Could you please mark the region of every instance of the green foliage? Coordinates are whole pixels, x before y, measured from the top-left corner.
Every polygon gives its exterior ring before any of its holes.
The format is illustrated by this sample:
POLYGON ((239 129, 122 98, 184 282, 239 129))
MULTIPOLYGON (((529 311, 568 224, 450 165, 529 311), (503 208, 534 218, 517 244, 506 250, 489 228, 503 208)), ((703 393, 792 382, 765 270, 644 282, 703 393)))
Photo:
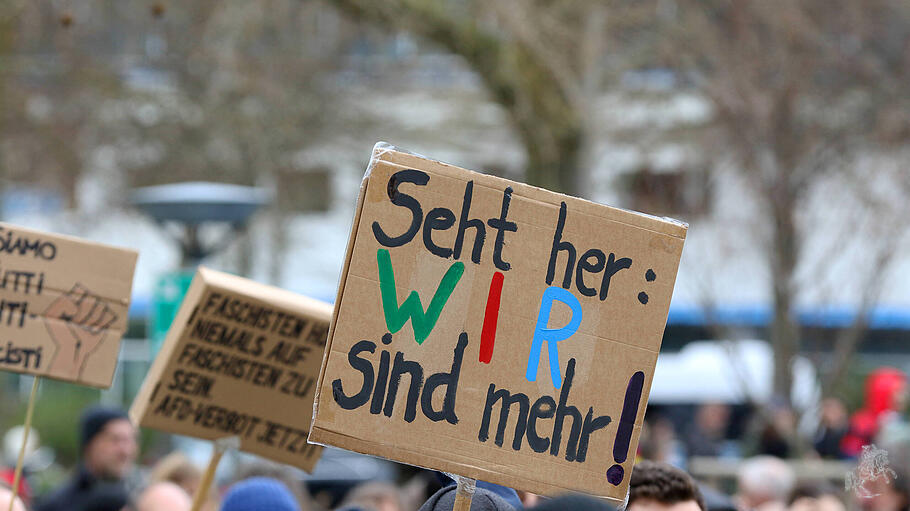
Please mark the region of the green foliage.
POLYGON ((865 380, 868 375, 875 367, 857 357, 853 357, 848 367, 844 377, 836 384, 831 394, 833 396, 842 399, 847 408, 851 413, 863 407, 865 399, 865 380))
MULTIPOLYGON (((40 436, 42 445, 52 448, 56 454, 56 461, 66 466, 71 466, 78 458, 78 428, 79 416, 85 407, 100 402, 100 390, 46 379, 41 382, 33 417, 33 426, 40 436)), ((26 403, 22 403, 20 411, 16 416, 18 424, 23 423, 26 403)))

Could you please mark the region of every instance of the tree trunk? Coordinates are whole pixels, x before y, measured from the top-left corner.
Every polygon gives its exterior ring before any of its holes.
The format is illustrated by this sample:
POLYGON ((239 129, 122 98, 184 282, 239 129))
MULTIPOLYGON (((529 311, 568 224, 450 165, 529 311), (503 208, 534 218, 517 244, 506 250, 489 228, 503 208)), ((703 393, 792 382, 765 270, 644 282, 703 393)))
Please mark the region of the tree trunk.
POLYGON ((774 354, 773 395, 789 405, 793 380, 791 366, 798 349, 800 340, 800 329, 794 314, 794 291, 792 287, 799 251, 797 230, 794 216, 795 198, 790 190, 781 187, 772 191, 770 198, 773 220, 772 231, 771 264, 770 268, 773 291, 773 316, 770 332, 770 338, 774 354))
POLYGON ((410 30, 462 57, 483 83, 493 100, 505 109, 524 146, 527 155, 526 176, 527 183, 556 191, 571 194, 578 192, 578 171, 584 127, 578 106, 563 87, 555 71, 546 65, 540 56, 521 42, 488 30, 475 19, 450 12, 437 2, 413 0, 400 0, 396 2, 377 2, 366 0, 334 0, 332 4, 357 19, 410 30))
POLYGON ((548 133, 540 133, 535 136, 522 137, 522 141, 526 150, 527 158, 525 179, 527 183, 554 191, 575 195, 579 194, 579 168, 583 136, 579 130, 561 137, 548 133), (552 151, 541 151, 539 138, 542 136, 553 136, 549 143, 553 149, 552 151))

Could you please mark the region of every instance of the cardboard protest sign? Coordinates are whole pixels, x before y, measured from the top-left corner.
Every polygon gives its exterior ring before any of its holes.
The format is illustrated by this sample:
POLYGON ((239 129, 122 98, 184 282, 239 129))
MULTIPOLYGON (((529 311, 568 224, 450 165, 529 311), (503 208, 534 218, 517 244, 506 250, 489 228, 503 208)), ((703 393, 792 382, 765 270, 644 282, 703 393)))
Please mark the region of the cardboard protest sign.
POLYGON ((625 495, 687 227, 682 223, 612 208, 429 160, 378 145, 363 185, 318 386, 310 440, 543 494, 555 494, 575 490, 615 499, 625 495))
POLYGON ((160 350, 130 410, 130 416, 139 426, 210 440, 239 435, 241 450, 311 471, 321 454, 321 448, 307 443, 315 386, 332 312, 331 305, 254 281, 204 268, 199 268, 160 350))
POLYGON ((137 258, 137 252, 60 235, 51 234, 0 223, 0 343, 0 369, 58 379, 101 388, 110 387, 118 359, 120 340, 126 330, 133 275, 137 258))

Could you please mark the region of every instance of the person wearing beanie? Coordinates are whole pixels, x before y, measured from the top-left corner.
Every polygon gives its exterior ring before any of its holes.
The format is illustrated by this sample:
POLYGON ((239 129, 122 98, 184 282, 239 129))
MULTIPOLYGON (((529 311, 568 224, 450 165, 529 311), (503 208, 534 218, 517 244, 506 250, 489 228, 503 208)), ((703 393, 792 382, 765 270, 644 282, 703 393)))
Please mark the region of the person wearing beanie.
POLYGON ((123 481, 132 469, 138 452, 136 430, 123 410, 109 407, 94 406, 84 410, 80 419, 78 436, 80 451, 80 460, 75 472, 70 479, 35 506, 35 511, 69 511, 83 508, 91 499, 98 498, 97 491, 99 487, 103 487, 104 493, 116 493, 118 488, 125 494, 123 481))
MULTIPOLYGON (((470 508, 473 511, 516 511, 521 508, 516 508, 502 497, 489 490, 483 488, 477 487, 473 496, 470 508)), ((456 486, 452 485, 441 489, 428 499, 419 509, 419 511, 450 511, 453 509, 456 495, 456 486)))
POLYGON ((229 490, 223 499, 220 511, 300 511, 300 507, 288 488, 280 481, 264 477, 255 477, 235 483, 229 490))

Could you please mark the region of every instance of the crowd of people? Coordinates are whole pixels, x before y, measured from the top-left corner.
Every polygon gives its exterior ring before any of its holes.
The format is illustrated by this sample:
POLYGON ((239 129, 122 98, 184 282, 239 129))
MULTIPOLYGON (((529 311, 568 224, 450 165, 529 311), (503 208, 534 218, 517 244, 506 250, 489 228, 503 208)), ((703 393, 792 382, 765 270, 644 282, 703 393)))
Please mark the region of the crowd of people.
MULTIPOLYGON (((906 459, 897 448, 891 464, 884 465, 881 458, 855 473, 847 482, 854 484, 850 492, 812 474, 798 474, 785 459, 793 455, 794 430, 792 417, 771 406, 761 417, 765 425, 754 430, 753 455, 736 464, 735 489, 729 494, 691 477, 674 456, 674 448, 685 451, 685 456, 722 457, 728 455, 729 407, 714 403, 698 407, 688 427, 680 434, 662 420, 650 421, 643 435, 631 477, 627 511, 910 511, 910 485, 906 476, 906 459)), ((202 471, 180 452, 173 452, 142 472, 141 482, 134 484, 138 451, 137 430, 122 409, 91 406, 82 413, 78 430, 80 460, 65 483, 44 495, 33 496, 27 478, 20 483, 17 500, 10 505, 12 471, 5 471, 0 479, 0 509, 26 511, 189 511, 202 479, 202 471)), ((368 482, 352 488, 335 503, 320 502, 310 496, 305 482, 274 464, 241 469, 232 483, 203 490, 204 511, 413 511, 451 510, 456 496, 456 483, 442 474, 424 473, 425 479, 433 481, 417 493, 385 482, 368 482)), ((817 430, 810 440, 812 458, 854 459, 863 453, 863 447, 878 442, 887 445, 910 446, 900 431, 907 431, 902 416, 907 395, 907 380, 903 373, 889 368, 874 371, 867 380, 865 405, 850 418, 842 403, 830 399, 821 404, 817 430)), ((500 510, 614 509, 605 501, 576 494, 549 499, 478 480, 471 509, 500 510)))

